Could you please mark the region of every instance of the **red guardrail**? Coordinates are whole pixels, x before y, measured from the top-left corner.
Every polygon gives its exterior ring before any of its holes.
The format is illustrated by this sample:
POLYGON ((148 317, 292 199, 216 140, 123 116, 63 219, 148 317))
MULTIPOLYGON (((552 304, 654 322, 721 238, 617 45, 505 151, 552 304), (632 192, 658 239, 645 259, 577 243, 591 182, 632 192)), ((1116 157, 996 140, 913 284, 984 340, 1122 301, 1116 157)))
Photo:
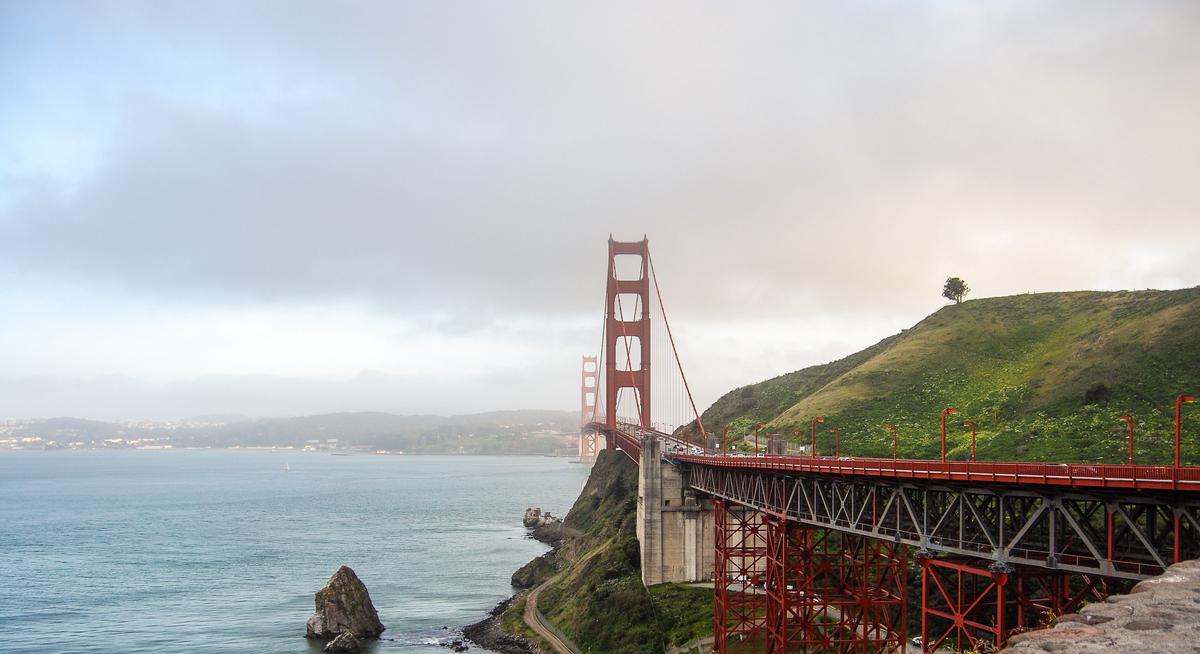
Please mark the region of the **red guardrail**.
POLYGON ((816 457, 785 455, 727 456, 711 454, 698 455, 676 454, 672 459, 701 465, 839 475, 924 479, 986 483, 1063 486, 1086 488, 1116 488, 1200 492, 1200 467, 1149 466, 999 462, 974 462, 840 457, 816 457))

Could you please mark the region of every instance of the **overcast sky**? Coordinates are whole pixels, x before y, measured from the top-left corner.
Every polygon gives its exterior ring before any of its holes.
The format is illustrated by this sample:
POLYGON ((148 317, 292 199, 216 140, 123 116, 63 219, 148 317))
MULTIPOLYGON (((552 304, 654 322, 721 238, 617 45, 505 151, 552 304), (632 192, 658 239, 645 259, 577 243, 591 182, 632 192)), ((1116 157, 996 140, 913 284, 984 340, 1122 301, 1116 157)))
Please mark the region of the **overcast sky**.
POLYGON ((685 366, 703 406, 730 388, 852 353, 940 308, 940 285, 951 274, 967 279, 973 298, 1051 290, 1188 287, 1200 282, 1200 2, 1160 2, 632 3, 502 2, 0 2, 0 417, 170 418, 216 412, 289 415, 348 410, 454 413, 505 408, 578 408, 579 357, 599 346, 608 235, 630 241, 648 235, 685 366))

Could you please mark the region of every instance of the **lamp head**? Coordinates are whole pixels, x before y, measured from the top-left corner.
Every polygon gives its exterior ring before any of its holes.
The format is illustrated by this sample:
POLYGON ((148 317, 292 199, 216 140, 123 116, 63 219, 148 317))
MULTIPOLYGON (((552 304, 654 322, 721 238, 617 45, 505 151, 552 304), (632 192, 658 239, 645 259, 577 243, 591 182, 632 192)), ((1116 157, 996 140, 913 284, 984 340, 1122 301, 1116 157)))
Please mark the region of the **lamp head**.
POLYGON ((814 422, 824 423, 825 421, 825 417, 821 416, 814 418, 814 422))
POLYGON ((975 423, 971 421, 964 421, 962 426, 969 427, 974 427, 975 423))
POLYGON ((1123 415, 1119 417, 1119 421, 1120 420, 1128 422, 1132 422, 1133 421, 1133 417, 1129 415, 1123 415))
POLYGON ((957 409, 951 408, 947 408, 943 410, 946 415, 953 415, 958 413, 957 409))
POLYGON ((1192 395, 1182 395, 1178 398, 1181 403, 1196 403, 1196 398, 1192 395))

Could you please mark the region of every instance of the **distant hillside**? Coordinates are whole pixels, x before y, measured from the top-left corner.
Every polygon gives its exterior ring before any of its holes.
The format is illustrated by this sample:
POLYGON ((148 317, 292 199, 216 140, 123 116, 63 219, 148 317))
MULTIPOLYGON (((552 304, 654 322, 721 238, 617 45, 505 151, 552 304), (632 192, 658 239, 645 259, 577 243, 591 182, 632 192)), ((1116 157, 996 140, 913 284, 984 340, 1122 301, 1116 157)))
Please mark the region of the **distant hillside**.
POLYGON ((166 439, 159 442, 186 447, 287 446, 302 447, 315 440, 328 447, 330 439, 336 439, 338 449, 397 450, 414 453, 547 454, 573 448, 578 431, 579 413, 566 411, 512 410, 446 417, 431 415, 399 415, 376 412, 342 413, 298 417, 249 419, 243 416, 205 416, 175 423, 109 423, 68 418, 32 421, 19 429, 17 436, 38 436, 47 441, 94 443, 103 439, 166 439))
MULTIPOLYGON (((1131 413, 1137 421, 1138 462, 1168 463, 1173 448, 1173 398, 1180 393, 1200 393, 1200 288, 1172 291, 1046 293, 973 300, 943 308, 911 328, 841 360, 798 371, 728 392, 702 414, 707 428, 717 432, 729 425, 739 434, 748 432, 756 420, 768 423, 767 430, 808 439, 810 418, 820 415, 841 431, 843 455, 891 456, 891 437, 884 425, 889 422, 899 425, 901 457, 937 457, 940 450, 939 414, 943 407, 955 407, 961 412, 947 424, 951 459, 969 458, 969 433, 960 423, 968 419, 978 423, 978 458, 996 460, 1019 459, 1124 462, 1128 444, 1119 415, 1131 413)), ((1200 465, 1200 407, 1186 407, 1184 461, 1200 465)), ((823 428, 818 433, 818 452, 833 452, 833 435, 823 428)))

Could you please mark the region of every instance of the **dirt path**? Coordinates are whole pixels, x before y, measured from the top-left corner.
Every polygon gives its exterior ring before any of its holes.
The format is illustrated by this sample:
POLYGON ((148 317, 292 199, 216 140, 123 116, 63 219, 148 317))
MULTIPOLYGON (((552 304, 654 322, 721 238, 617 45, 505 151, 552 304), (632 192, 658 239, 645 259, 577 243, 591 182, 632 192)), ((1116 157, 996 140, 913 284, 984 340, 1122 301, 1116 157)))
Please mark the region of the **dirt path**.
POLYGON ((537 605, 539 595, 549 582, 549 580, 531 591, 527 597, 523 617, 525 623, 536 633, 553 647, 558 654, 579 654, 577 647, 564 636, 560 637, 540 612, 537 605))
MULTIPOLYGON (((553 646, 558 654, 580 654, 579 648, 559 630, 545 618, 538 608, 538 599, 542 590, 559 580, 567 571, 563 571, 555 575, 532 590, 527 597, 523 615, 523 619, 527 626, 553 646)), ((573 562, 572 566, 585 562, 607 549, 610 543, 604 543, 577 561, 573 562)))

